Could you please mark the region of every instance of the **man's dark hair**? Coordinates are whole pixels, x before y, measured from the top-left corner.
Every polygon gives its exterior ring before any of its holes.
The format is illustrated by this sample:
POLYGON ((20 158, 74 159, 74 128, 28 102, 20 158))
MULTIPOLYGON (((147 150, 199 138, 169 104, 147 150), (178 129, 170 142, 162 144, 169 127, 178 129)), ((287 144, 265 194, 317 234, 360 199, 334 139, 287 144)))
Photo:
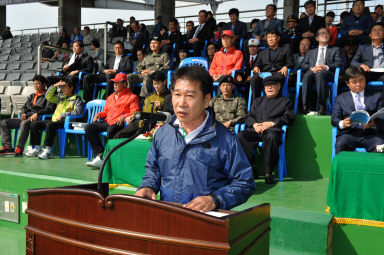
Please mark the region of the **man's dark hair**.
POLYGON ((207 11, 207 15, 209 15, 213 16, 213 13, 211 11, 207 11))
POLYGON ((313 5, 316 9, 316 2, 312 0, 308 0, 310 1, 306 1, 304 4, 305 9, 308 5, 313 5))
POLYGON ((121 23, 125 23, 124 22, 121 18, 117 18, 117 21, 120 21, 121 23))
POLYGON ((345 81, 350 82, 348 81, 352 78, 355 78, 361 75, 365 76, 365 72, 364 71, 361 67, 357 66, 352 66, 348 68, 347 68, 345 72, 344 77, 345 81))
POLYGON ((60 79, 70 87, 72 88, 72 92, 74 92, 74 88, 76 87, 75 84, 72 79, 69 78, 69 76, 65 76, 60 79))
POLYGON ((143 55, 146 55, 146 53, 145 49, 141 48, 140 48, 138 49, 137 49, 136 53, 140 51, 140 53, 141 51, 143 55))
POLYGON ((132 16, 131 15, 130 20, 136 20, 134 16, 132 16))
POLYGON ((100 44, 99 40, 95 39, 93 40, 92 40, 91 44, 96 48, 100 48, 100 44))
POLYGON ((179 24, 178 20, 175 18, 170 18, 169 21, 170 22, 174 23, 177 27, 179 24))
POLYGON ((371 33, 373 28, 376 26, 380 26, 384 28, 384 23, 383 22, 379 22, 374 24, 373 24, 370 29, 370 33, 371 33))
POLYGON ((225 22, 219 22, 217 26, 221 28, 223 28, 225 26, 225 22))
POLYGON ((186 66, 184 67, 178 68, 175 72, 172 78, 172 80, 171 89, 174 90, 175 84, 177 80, 181 79, 185 79, 191 82, 199 82, 200 84, 200 89, 202 92, 204 97, 209 94, 211 94, 212 96, 213 82, 212 78, 210 75, 205 69, 199 66, 192 66, 190 67, 186 66))
POLYGON ((380 4, 374 7, 376 8, 374 10, 378 9, 379 8, 383 9, 383 5, 380 4))
POLYGON ((273 8, 276 13, 277 9, 277 6, 273 4, 268 4, 265 9, 267 10, 269 7, 273 7, 273 8))
POLYGON ((327 11, 326 18, 327 16, 330 17, 335 18, 335 13, 333 11, 329 11, 328 13, 327 11))
POLYGON ((271 30, 267 32, 267 36, 269 34, 280 36, 280 33, 276 30, 271 30))
POLYGON ((259 19, 252 19, 251 24, 250 22, 250 26, 252 26, 252 24, 260 22, 259 21, 259 19))
POLYGON ((344 44, 346 44, 343 46, 357 46, 359 42, 359 41, 358 37, 350 36, 348 38, 347 36, 344 44))
POLYGON ((116 41, 115 41, 113 45, 120 44, 124 50, 124 43, 122 41, 118 40, 116 41))
POLYGON ((340 15, 340 19, 344 20, 344 19, 350 15, 350 13, 346 11, 342 12, 340 15))
POLYGON ((231 8, 228 13, 228 15, 236 14, 234 15, 239 16, 239 10, 236 8, 231 8))
POLYGON ((67 34, 67 29, 65 28, 60 29, 63 30, 61 31, 67 34))
POLYGON ((32 81, 38 81, 45 85, 47 82, 46 78, 42 75, 40 75, 36 74, 32 79, 32 81))
POLYGON ((190 20, 191 21, 187 21, 186 24, 192 24, 192 26, 194 26, 194 22, 190 20))
POLYGON ((76 42, 75 40, 73 44, 77 43, 78 44, 80 48, 84 48, 84 43, 82 41, 78 40, 76 40, 76 42))
POLYGON ((166 80, 166 76, 165 75, 162 71, 158 70, 154 72, 150 75, 150 76, 153 81, 164 81, 166 80))
POLYGON ((86 27, 85 25, 84 30, 88 29, 89 30, 91 29, 87 26, 86 27))
POLYGON ((356 0, 355 2, 354 0, 352 7, 354 7, 354 6, 357 2, 361 2, 363 5, 364 7, 365 5, 365 1, 363 0, 356 0))
POLYGON ((207 11, 205 10, 201 10, 200 9, 199 14, 202 13, 204 13, 207 18, 207 11))

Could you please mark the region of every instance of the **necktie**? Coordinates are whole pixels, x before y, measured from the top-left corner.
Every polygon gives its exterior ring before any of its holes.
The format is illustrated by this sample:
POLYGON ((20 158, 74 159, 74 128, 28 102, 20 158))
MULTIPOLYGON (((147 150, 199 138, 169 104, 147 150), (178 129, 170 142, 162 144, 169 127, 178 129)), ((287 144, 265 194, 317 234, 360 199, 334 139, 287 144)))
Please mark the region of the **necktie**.
POLYGON ((254 58, 255 57, 251 56, 250 64, 250 68, 254 67, 253 66, 254 58))
POLYGON ((356 94, 356 100, 355 104, 356 110, 364 110, 364 107, 361 101, 361 97, 360 94, 356 94))
POLYGON ((326 48, 322 47, 321 50, 320 57, 319 55, 318 65, 323 65, 325 64, 325 60, 324 49, 326 48))
POLYGON ((196 38, 199 33, 201 29, 201 25, 199 25, 198 28, 197 28, 195 33, 193 37, 196 38))

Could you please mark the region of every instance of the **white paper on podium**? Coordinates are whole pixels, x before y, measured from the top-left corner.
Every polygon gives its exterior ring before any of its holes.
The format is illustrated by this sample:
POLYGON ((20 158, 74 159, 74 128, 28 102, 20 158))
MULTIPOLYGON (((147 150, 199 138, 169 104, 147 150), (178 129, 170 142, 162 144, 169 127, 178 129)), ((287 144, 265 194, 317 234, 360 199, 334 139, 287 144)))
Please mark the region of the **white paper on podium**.
POLYGON ((223 217, 229 215, 226 213, 219 212, 213 211, 209 211, 204 213, 207 214, 211 216, 218 217, 223 217))

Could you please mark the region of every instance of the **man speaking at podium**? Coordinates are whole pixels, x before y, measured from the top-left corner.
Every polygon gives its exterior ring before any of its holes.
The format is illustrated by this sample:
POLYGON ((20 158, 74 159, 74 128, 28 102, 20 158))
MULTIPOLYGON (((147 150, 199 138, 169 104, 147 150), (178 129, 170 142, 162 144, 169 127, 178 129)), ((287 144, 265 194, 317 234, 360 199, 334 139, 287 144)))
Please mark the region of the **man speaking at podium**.
POLYGON ((173 75, 172 88, 172 102, 175 115, 171 123, 163 125, 156 133, 146 161, 146 173, 135 195, 151 199, 156 199, 156 194, 160 191, 161 200, 185 204, 185 208, 204 212, 215 209, 229 209, 245 202, 253 193, 255 189, 251 166, 237 138, 224 126, 215 120, 214 112, 208 108, 211 97, 212 87, 212 79, 207 71, 199 67, 184 67, 177 70, 173 75))

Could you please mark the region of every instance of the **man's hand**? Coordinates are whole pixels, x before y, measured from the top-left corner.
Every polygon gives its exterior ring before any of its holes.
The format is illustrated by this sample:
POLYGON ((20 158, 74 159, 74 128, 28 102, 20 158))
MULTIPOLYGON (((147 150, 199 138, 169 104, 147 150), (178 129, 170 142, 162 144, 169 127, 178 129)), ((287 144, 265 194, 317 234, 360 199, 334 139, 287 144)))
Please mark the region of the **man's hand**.
POLYGON ((141 75, 144 75, 149 74, 149 75, 153 73, 153 71, 149 70, 146 69, 146 70, 141 71, 141 75))
POLYGON ((262 133, 263 132, 262 129, 262 123, 256 123, 252 125, 254 126, 253 127, 256 133, 262 133))
POLYGON ((94 115, 93 122, 97 122, 100 118, 100 114, 98 113, 97 113, 94 115))
POLYGON ((63 66, 63 71, 66 72, 68 70, 69 66, 69 64, 68 66, 67 64, 63 66))
POLYGON ((60 81, 56 83, 52 86, 57 87, 58 87, 66 84, 65 83, 65 82, 61 80, 60 81))
POLYGON ((358 30, 354 29, 355 30, 350 30, 348 33, 348 35, 353 36, 358 36, 364 33, 363 32, 362 30, 358 30))
POLYGON ((57 121, 61 121, 63 119, 61 115, 60 114, 57 118, 57 121))
POLYGON ((215 205, 212 197, 208 195, 209 196, 202 196, 194 198, 194 199, 187 204, 182 207, 186 208, 191 209, 196 211, 205 212, 213 210, 216 206, 215 205))
POLYGON ((26 112, 25 114, 24 112, 20 117, 21 122, 22 121, 26 120, 27 116, 26 112))
POLYGON ((145 187, 145 188, 140 189, 136 191, 135 196, 151 199, 156 200, 156 195, 154 191, 150 188, 145 187))
POLYGON ((228 128, 230 127, 231 123, 231 121, 228 121, 223 124, 223 125, 228 128))
POLYGON ((29 120, 32 122, 37 120, 38 119, 38 115, 39 114, 35 113, 33 115, 29 117, 29 120))
POLYGON ((283 68, 278 71, 277 72, 283 75, 285 76, 283 77, 286 77, 288 69, 285 65, 283 68))
POLYGON ((79 72, 80 71, 77 70, 73 71, 68 74, 69 76, 73 76, 79 73, 79 72))
POLYGON ((199 39, 197 38, 192 38, 188 40, 189 43, 193 43, 199 41, 199 39))
POLYGON ((137 40, 131 40, 131 44, 134 45, 135 45, 136 41, 137 40))
POLYGON ((302 35, 303 39, 305 37, 314 37, 314 34, 313 33, 308 31, 308 32, 303 33, 302 35))
POLYGON ((213 75, 213 77, 212 77, 214 81, 216 81, 222 76, 218 75, 213 75))
POLYGON ((350 118, 347 118, 343 120, 343 127, 347 128, 350 127, 351 127, 351 122, 350 118))
POLYGON ((359 66, 366 72, 369 72, 370 70, 370 69, 367 65, 363 64, 359 66))
POLYGON ((257 74, 261 72, 260 68, 256 66, 255 66, 253 70, 254 74, 257 74))
POLYGON ((126 117, 122 116, 114 123, 118 125, 118 126, 122 126, 124 123, 125 118, 126 117))
POLYGON ((159 109, 161 106, 161 102, 159 101, 155 101, 153 102, 154 108, 159 109))
POLYGON ((129 124, 133 121, 134 117, 132 114, 131 116, 130 116, 125 119, 125 123, 128 125, 129 124))
POLYGON ((112 74, 117 72, 113 69, 106 69, 105 68, 104 73, 108 75, 108 74, 112 74))
POLYGON ((367 125, 363 124, 363 128, 365 129, 375 127, 375 122, 372 120, 371 120, 366 124, 367 125))
POLYGON ((270 121, 265 122, 261 123, 261 128, 262 132, 263 132, 275 126, 275 123, 270 121))

